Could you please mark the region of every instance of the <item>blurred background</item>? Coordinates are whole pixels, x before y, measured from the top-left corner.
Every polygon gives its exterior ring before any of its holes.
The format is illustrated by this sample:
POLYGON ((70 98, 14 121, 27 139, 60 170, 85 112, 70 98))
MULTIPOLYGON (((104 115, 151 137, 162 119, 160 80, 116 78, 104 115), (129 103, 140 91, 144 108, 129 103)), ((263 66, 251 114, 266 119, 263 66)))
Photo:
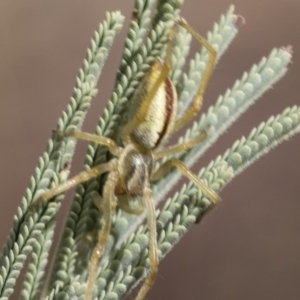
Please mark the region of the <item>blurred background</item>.
MULTIPOLYGON (((203 219, 200 225, 195 225, 160 265, 157 281, 146 299, 202 300, 233 299, 300 299, 300 203, 299 199, 300 189, 300 134, 284 143, 250 167, 221 192, 222 203, 203 219)), ((4 243, 9 232, 18 206, 36 166, 38 158, 43 152, 51 132, 69 100, 78 70, 81 65, 94 30, 103 19, 106 11, 120 10, 127 16, 125 26, 115 42, 100 79, 98 96, 93 101, 92 107, 84 124, 83 130, 93 132, 98 118, 111 94, 134 1, 81 1, 1 0, 0 5, 0 105, 0 188, 1 192, 0 209, 0 245, 4 243)), ((299 20, 300 0, 288 0, 231 0, 186 0, 181 15, 203 36, 231 5, 235 5, 237 14, 245 16, 246 23, 215 69, 206 94, 204 111, 237 79, 264 55, 268 55, 273 47, 292 45, 294 50, 293 62, 287 75, 269 91, 237 121, 192 169, 196 171, 230 147, 236 139, 248 134, 252 128, 272 115, 280 113, 287 106, 300 105, 299 91, 300 57, 299 20)), ((72 175, 81 170, 86 144, 79 142, 72 168, 72 175)), ((60 227, 71 198, 70 192, 58 216, 60 227)), ((199 46, 193 42, 192 53, 199 46)), ((126 299, 134 299, 134 292, 126 299)))

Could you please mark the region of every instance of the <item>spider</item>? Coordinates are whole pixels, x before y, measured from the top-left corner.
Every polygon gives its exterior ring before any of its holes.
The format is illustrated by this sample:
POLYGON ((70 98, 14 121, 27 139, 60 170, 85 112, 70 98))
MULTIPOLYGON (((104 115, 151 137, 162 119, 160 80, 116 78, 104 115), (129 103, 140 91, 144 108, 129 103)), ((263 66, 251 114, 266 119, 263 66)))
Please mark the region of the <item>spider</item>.
POLYGON ((174 166, 203 191, 215 205, 219 202, 219 197, 200 180, 180 161, 174 158, 169 159, 154 171, 154 163, 163 157, 185 151, 206 138, 206 132, 204 131, 189 141, 164 148, 159 148, 169 136, 180 129, 196 116, 202 105, 204 93, 215 63, 216 53, 212 46, 184 21, 180 19, 174 23, 167 41, 165 62, 157 58, 143 80, 138 87, 131 101, 128 122, 122 130, 121 135, 123 147, 118 146, 114 140, 105 137, 77 131, 69 132, 56 131, 57 136, 70 137, 94 142, 107 147, 114 158, 107 162, 96 166, 68 180, 56 187, 47 191, 39 197, 38 201, 45 201, 79 184, 104 173, 109 173, 103 189, 102 198, 96 193, 94 201, 99 210, 103 213, 103 225, 98 234, 96 245, 93 250, 90 263, 85 300, 91 300, 98 265, 102 255, 110 232, 112 215, 117 205, 129 214, 140 215, 146 208, 148 231, 149 229, 149 251, 150 271, 138 293, 136 300, 142 300, 154 283, 159 263, 157 252, 155 207, 152 198, 152 192, 150 186, 150 180, 159 180, 174 166), (182 116, 176 119, 177 107, 177 96, 175 88, 168 75, 171 65, 171 58, 172 42, 178 26, 185 28, 208 52, 208 61, 200 83, 191 105, 182 116), (137 198, 138 204, 137 208, 132 208, 129 202, 131 198, 137 198))

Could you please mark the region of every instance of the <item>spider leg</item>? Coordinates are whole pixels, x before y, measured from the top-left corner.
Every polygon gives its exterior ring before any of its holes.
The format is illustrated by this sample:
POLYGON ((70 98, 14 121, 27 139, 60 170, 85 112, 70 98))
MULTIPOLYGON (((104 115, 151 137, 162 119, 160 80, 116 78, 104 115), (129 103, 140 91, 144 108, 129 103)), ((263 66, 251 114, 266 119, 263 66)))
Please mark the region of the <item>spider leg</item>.
POLYGON ((155 159, 157 159, 170 155, 174 155, 178 153, 187 151, 187 150, 192 148, 195 145, 205 140, 207 136, 207 133, 206 128, 205 130, 201 132, 195 137, 185 142, 184 142, 171 146, 158 150, 152 152, 154 156, 155 159))
POLYGON ((151 179, 156 180, 158 180, 163 177, 165 173, 169 171, 172 167, 176 167, 179 171, 196 185, 198 186, 200 190, 202 190, 207 197, 214 203, 212 204, 216 204, 221 201, 220 200, 219 196, 205 184, 200 180, 199 180, 195 174, 194 174, 180 161, 178 159, 172 158, 161 165, 157 171, 152 174, 151 179))
POLYGON ((112 215, 114 211, 115 196, 114 192, 118 181, 118 173, 111 171, 109 174, 104 187, 103 194, 103 198, 96 198, 96 203, 101 200, 101 210, 103 213, 103 225, 98 235, 97 243, 94 249, 91 257, 89 274, 88 275, 87 285, 85 297, 85 300, 91 300, 92 298, 93 289, 97 273, 99 262, 103 254, 104 248, 108 238, 110 232, 112 215))
POLYGON ((176 120, 173 130, 173 133, 177 131, 181 128, 188 122, 197 115, 202 106, 203 100, 203 95, 204 93, 212 73, 215 64, 216 56, 216 52, 214 48, 202 37, 186 23, 182 20, 178 20, 178 24, 187 30, 201 45, 207 49, 209 55, 206 67, 203 74, 202 79, 200 83, 191 105, 180 118, 176 120))
POLYGON ((80 173, 76 176, 49 190, 44 193, 34 201, 30 206, 34 206, 41 202, 46 201, 47 201, 51 198, 66 191, 82 182, 88 181, 90 179, 98 176, 111 170, 115 164, 116 161, 114 159, 110 161, 110 162, 98 165, 90 169, 91 170, 84 171, 80 173))
POLYGON ((149 231, 149 253, 150 267, 150 271, 143 284, 135 300, 143 300, 145 296, 154 283, 156 278, 158 267, 159 262, 158 258, 157 249, 157 239, 155 207, 152 198, 152 194, 150 188, 147 188, 144 199, 145 204, 147 213, 147 223, 149 231))
POLYGON ((168 74, 171 68, 172 48, 172 41, 174 37, 176 28, 176 23, 172 28, 167 43, 166 58, 161 68, 161 61, 159 60, 154 63, 145 77, 147 83, 147 77, 150 78, 153 72, 160 72, 159 76, 158 76, 149 92, 143 101, 139 110, 135 117, 129 122, 125 126, 122 132, 123 140, 126 141, 128 137, 135 127, 139 124, 143 122, 149 109, 149 107, 158 89, 168 76, 168 74))
POLYGON ((69 132, 65 132, 54 130, 53 133, 60 136, 67 137, 73 137, 77 139, 85 140, 87 141, 94 142, 101 145, 107 146, 112 154, 116 156, 119 156, 122 150, 112 139, 105 137, 101 136, 97 136, 97 135, 84 132, 77 131, 69 132))
MULTIPOLYGON (((86 244, 89 248, 93 246, 95 240, 96 242, 99 230, 95 229, 92 230, 84 233, 83 232, 83 237, 82 239, 84 244, 86 244)), ((105 209, 104 202, 103 198, 95 191, 92 192, 93 201, 95 205, 99 210, 102 214, 105 213, 105 209)), ((116 199, 113 200, 116 200, 111 203, 112 209, 114 212, 117 204, 117 203, 116 199)))
MULTIPOLYGON (((99 192, 94 191, 92 192, 93 196, 93 199, 94 203, 101 213, 104 213, 104 201, 102 197, 97 193, 99 192)), ((117 202, 115 198, 114 200, 111 204, 114 211, 117 205, 117 202)))

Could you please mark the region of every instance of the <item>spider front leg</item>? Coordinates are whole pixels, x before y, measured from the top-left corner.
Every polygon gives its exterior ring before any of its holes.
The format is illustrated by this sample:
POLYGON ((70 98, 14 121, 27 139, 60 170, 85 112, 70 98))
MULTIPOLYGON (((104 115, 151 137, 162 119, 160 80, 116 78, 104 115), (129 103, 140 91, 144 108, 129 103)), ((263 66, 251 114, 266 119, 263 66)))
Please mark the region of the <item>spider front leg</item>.
POLYGON ((159 260, 158 259, 157 249, 156 218, 154 202, 153 202, 151 189, 148 187, 145 194, 144 198, 144 202, 146 207, 147 215, 147 222, 149 233, 149 255, 150 271, 143 284, 139 291, 139 292, 135 300, 143 300, 145 296, 150 289, 153 285, 155 281, 158 269, 159 260))
POLYGON ((90 267, 88 276, 87 285, 85 296, 85 300, 92 300, 93 289, 96 277, 99 262, 103 254, 104 248, 108 238, 110 232, 112 215, 115 209, 115 189, 118 182, 118 173, 114 171, 111 171, 108 176, 103 190, 103 198, 96 194, 95 195, 96 199, 95 200, 96 205, 101 204, 99 208, 103 214, 103 224, 101 229, 98 235, 97 243, 93 250, 90 263, 90 267))
POLYGON ((151 179, 154 180, 158 180, 164 176, 172 167, 176 167, 181 173, 189 179, 202 190, 207 197, 212 201, 214 205, 220 202, 220 199, 218 195, 205 184, 200 180, 199 180, 195 174, 194 174, 180 161, 178 159, 172 158, 161 165, 157 171, 152 174, 151 179))
MULTIPOLYGON (((103 198, 98 194, 99 193, 95 191, 91 193, 93 194, 92 195, 95 206, 98 208, 101 213, 104 213, 105 208, 104 207, 104 203, 103 198)), ((113 210, 115 210, 116 209, 117 203, 116 199, 113 199, 115 200, 111 203, 113 210)))
POLYGON ((53 197, 66 191, 73 187, 74 187, 80 183, 87 181, 92 178, 94 178, 113 169, 116 163, 116 159, 114 159, 110 161, 111 162, 101 164, 90 169, 91 170, 84 171, 80 173, 76 176, 64 182, 56 187, 49 190, 41 195, 38 199, 34 201, 31 205, 34 206, 40 203, 40 202, 47 201, 53 197))
POLYGON ((208 59, 207 64, 205 69, 200 83, 191 105, 180 118, 176 120, 175 125, 172 132, 176 132, 189 122, 193 118, 197 115, 202 106, 203 100, 203 95, 204 93, 212 73, 215 63, 217 53, 213 47, 202 37, 193 29, 186 23, 182 20, 178 20, 178 24, 187 30, 201 45, 207 49, 208 53, 208 59))
POLYGON ((122 150, 112 139, 105 137, 101 136, 97 136, 97 135, 79 131, 66 132, 54 130, 53 133, 56 135, 64 137, 73 137, 77 139, 84 140, 97 143, 97 144, 107 146, 109 150, 113 155, 118 156, 119 156, 122 150))

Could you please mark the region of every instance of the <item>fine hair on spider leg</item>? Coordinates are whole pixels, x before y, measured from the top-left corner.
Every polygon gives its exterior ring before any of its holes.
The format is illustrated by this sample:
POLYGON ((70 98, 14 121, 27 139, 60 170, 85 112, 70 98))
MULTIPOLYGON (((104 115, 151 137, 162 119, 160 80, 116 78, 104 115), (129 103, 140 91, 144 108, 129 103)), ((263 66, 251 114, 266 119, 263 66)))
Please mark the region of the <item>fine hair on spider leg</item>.
POLYGON ((96 245, 93 250, 90 262, 85 300, 91 300, 93 295, 93 288, 96 277, 98 266, 104 250, 106 242, 110 232, 112 215, 117 205, 127 213, 137 215, 146 210, 149 235, 149 258, 150 270, 135 299, 142 300, 154 283, 157 272, 159 261, 157 253, 155 208, 152 198, 152 193, 149 181, 161 179, 171 168, 175 167, 204 192, 215 206, 219 201, 219 196, 200 180, 178 159, 172 158, 163 163, 156 171, 153 170, 156 160, 188 150, 206 138, 206 130, 189 141, 160 149, 160 147, 169 136, 187 124, 198 112, 201 108, 203 100, 203 95, 211 75, 215 63, 216 53, 211 45, 182 20, 178 20, 171 29, 167 44, 166 55, 164 62, 157 58, 141 82, 131 100, 128 109, 128 122, 124 127, 121 133, 122 146, 118 146, 112 139, 105 137, 77 131, 71 132, 56 131, 55 134, 64 137, 71 137, 96 143, 107 147, 114 157, 108 162, 96 166, 75 176, 41 195, 36 202, 45 201, 79 184, 104 173, 108 173, 107 179, 104 185, 102 197, 96 194, 94 198, 95 204, 102 213, 103 217, 102 227, 98 234, 96 245), (208 52, 208 61, 198 88, 190 106, 180 118, 176 119, 177 109, 177 97, 176 90, 168 74, 171 67, 171 59, 172 41, 176 33, 177 26, 183 26, 208 52), (135 208, 131 208, 129 200, 133 198, 137 199, 139 205, 135 208))

